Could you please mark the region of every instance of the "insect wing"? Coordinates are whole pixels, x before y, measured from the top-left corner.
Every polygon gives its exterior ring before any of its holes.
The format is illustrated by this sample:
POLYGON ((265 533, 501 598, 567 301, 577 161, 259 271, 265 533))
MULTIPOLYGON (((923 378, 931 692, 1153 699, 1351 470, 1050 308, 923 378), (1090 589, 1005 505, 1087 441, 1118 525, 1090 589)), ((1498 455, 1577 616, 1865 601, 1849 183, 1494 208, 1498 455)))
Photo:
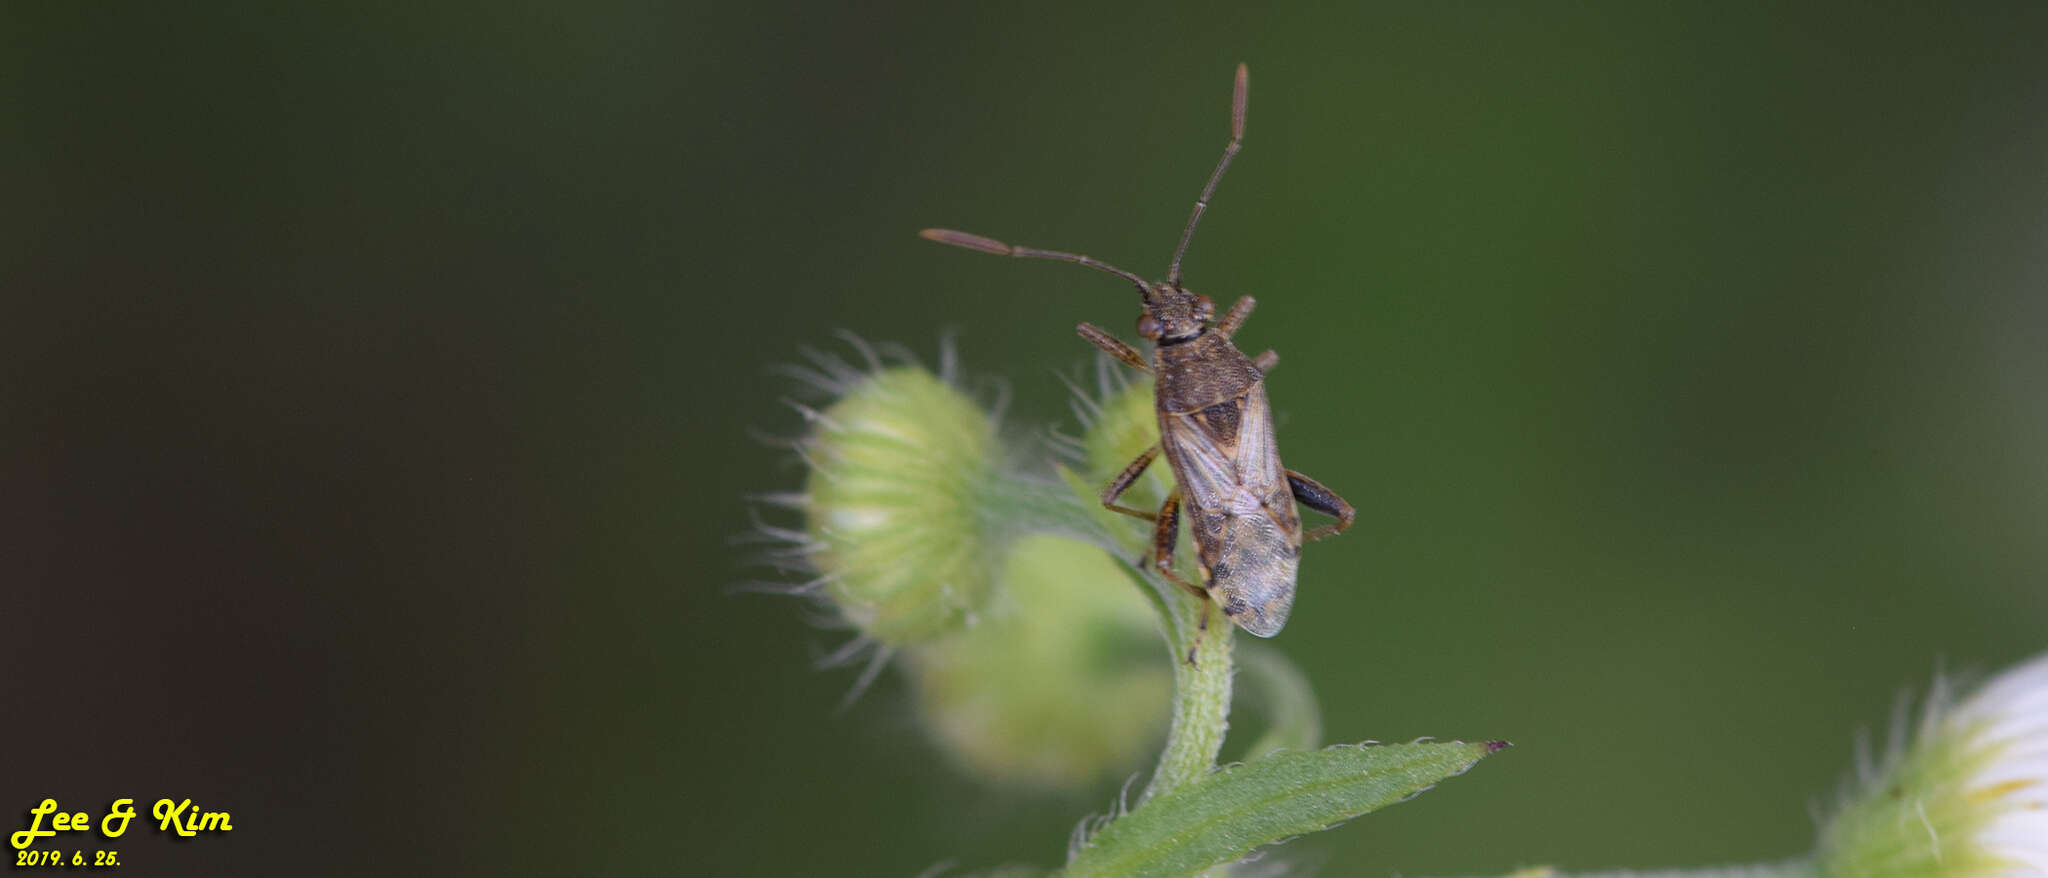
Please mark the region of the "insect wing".
POLYGON ((1227 508, 1229 500, 1237 491, 1239 480, 1236 462, 1230 453, 1233 449, 1220 446, 1209 431, 1191 415, 1164 414, 1160 418, 1163 438, 1162 445, 1182 486, 1187 504, 1196 510, 1221 511, 1227 508))
POLYGON ((1210 582, 1226 615, 1246 631, 1262 638, 1277 635, 1287 620, 1295 597, 1299 558, 1299 538, 1269 514, 1229 515, 1217 542, 1210 582))
POLYGON ((1261 637, 1275 636, 1285 624, 1294 600, 1299 561, 1300 521, 1278 455, 1264 382, 1253 385, 1241 399, 1234 468, 1243 492, 1259 497, 1257 510, 1232 515, 1223 527, 1212 563, 1212 583, 1220 590, 1224 612, 1245 631, 1261 637))
POLYGON ((1272 486, 1284 485, 1282 469, 1275 444, 1269 404, 1264 385, 1262 381, 1254 385, 1241 397, 1234 465, 1239 483, 1260 489, 1262 495, 1272 486))
POLYGON ((1271 637, 1282 629, 1292 608, 1298 569, 1300 525, 1275 447, 1267 397, 1261 382, 1232 402, 1187 415, 1161 415, 1163 443, 1183 490, 1193 536, 1207 581, 1225 612, 1235 623, 1256 636, 1271 637), (1231 428, 1227 437, 1217 435, 1217 428, 1227 422, 1231 428))

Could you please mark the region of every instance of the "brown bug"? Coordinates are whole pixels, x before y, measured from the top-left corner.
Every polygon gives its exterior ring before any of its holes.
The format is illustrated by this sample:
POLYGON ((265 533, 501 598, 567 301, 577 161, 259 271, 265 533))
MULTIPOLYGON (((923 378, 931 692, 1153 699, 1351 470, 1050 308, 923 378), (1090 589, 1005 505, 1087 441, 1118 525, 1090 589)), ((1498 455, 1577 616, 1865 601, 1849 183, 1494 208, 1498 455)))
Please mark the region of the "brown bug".
POLYGON ((1354 507, 1320 483, 1280 465, 1263 377, 1279 359, 1271 350, 1249 359, 1230 340, 1256 304, 1251 296, 1240 297, 1218 322, 1213 300, 1182 287, 1180 261, 1218 183, 1243 142, 1249 71, 1242 63, 1236 70, 1231 121, 1232 137, 1194 207, 1163 282, 1149 283, 1138 275, 1080 254, 1019 247, 965 232, 927 228, 922 238, 993 254, 1071 262, 1117 275, 1134 284, 1141 293, 1143 312, 1137 323, 1137 333, 1156 344, 1153 363, 1106 331, 1083 321, 1076 329, 1083 338, 1132 367, 1155 375, 1160 442, 1134 459, 1100 494, 1107 509, 1154 522, 1153 563, 1167 578, 1200 597, 1212 597, 1235 623, 1255 636, 1272 637, 1283 628, 1294 600, 1300 544, 1344 531, 1355 519, 1354 507), (1156 514, 1127 507, 1116 502, 1163 450, 1177 482, 1156 514), (1172 561, 1184 504, 1208 590, 1189 583, 1175 572, 1172 561), (1337 518, 1335 523, 1304 533, 1293 501, 1337 518))

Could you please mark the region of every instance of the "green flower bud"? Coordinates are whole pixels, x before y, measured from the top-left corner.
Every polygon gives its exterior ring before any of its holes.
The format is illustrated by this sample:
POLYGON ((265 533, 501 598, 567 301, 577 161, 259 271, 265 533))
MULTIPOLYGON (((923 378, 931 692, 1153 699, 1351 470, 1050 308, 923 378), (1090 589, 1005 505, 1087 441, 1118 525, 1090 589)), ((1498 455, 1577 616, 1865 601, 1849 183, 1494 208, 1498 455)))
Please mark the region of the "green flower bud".
POLYGON ((1156 613, 1113 559, 1090 544, 1051 535, 1018 539, 1006 560, 1000 597, 977 626, 909 653, 920 712, 943 750, 966 771, 985 780, 1048 788, 1071 788, 1102 777, 1130 772, 1142 763, 1167 718, 1173 678, 1157 645, 1156 613))
POLYGON ((810 414, 814 431, 799 445, 811 467, 802 501, 809 560, 841 614, 868 637, 890 647, 922 643, 963 624, 989 600, 996 550, 986 538, 978 494, 990 480, 1001 452, 990 417, 963 393, 922 368, 906 365, 868 374, 825 411, 810 414))
POLYGON ((1820 875, 1844 878, 1911 878, 2048 875, 2048 654, 1997 676, 1960 705, 1948 708, 1938 687, 1911 748, 1901 747, 1881 769, 1864 771, 1859 791, 1825 827, 1817 859, 1820 875))
MULTIPOLYGON (((1088 479, 1104 485, 1121 472, 1138 455, 1160 440, 1153 381, 1145 377, 1119 389, 1108 389, 1090 408, 1089 422, 1081 444, 1088 479)), ((1164 460, 1156 460, 1140 480, 1129 487, 1121 503, 1134 508, 1158 507, 1172 485, 1171 471, 1164 460)))

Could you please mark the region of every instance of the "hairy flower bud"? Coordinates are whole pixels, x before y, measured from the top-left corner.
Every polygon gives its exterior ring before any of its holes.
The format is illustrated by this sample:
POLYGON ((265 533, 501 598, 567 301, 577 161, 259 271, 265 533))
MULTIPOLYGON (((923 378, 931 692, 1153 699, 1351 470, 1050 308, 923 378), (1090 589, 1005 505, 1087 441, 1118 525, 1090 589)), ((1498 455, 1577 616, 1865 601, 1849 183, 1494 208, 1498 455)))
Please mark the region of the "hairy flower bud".
POLYGON ((999 599, 978 626, 909 653, 920 711, 942 748, 962 769, 985 780, 1049 788, 1070 787, 1136 768, 1162 728, 1172 687, 1172 676, 1157 646, 1156 614, 1114 561, 1092 545, 1058 537, 1037 536, 1020 539, 1007 557, 999 599))
POLYGON ((1817 859, 1820 875, 1860 878, 1967 878, 2048 874, 2048 654, 2000 674, 1959 705, 1948 707, 1938 686, 1910 749, 1900 745, 1882 767, 1864 771, 1859 789, 1825 828, 1817 859))
POLYGON ((995 559, 977 500, 1001 454, 990 417, 963 393, 922 368, 904 365, 868 374, 826 410, 811 414, 813 431, 800 446, 811 465, 804 494, 805 532, 810 545, 809 558, 844 617, 871 638, 889 647, 921 643, 959 626, 988 601, 995 559))

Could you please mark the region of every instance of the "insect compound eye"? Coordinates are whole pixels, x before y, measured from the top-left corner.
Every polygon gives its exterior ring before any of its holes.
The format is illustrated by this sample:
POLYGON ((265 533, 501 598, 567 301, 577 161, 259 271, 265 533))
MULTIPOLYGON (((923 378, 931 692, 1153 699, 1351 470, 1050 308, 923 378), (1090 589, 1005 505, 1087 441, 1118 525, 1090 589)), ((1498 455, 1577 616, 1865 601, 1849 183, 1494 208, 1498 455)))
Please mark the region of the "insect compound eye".
POLYGON ((1215 303, 1211 298, 1205 295, 1196 295, 1196 314, 1199 320, 1208 321, 1215 314, 1215 303))
POLYGON ((1149 340, 1158 340, 1163 332, 1163 326, 1157 318, 1148 314, 1140 317, 1137 322, 1136 329, 1140 336, 1149 340))

